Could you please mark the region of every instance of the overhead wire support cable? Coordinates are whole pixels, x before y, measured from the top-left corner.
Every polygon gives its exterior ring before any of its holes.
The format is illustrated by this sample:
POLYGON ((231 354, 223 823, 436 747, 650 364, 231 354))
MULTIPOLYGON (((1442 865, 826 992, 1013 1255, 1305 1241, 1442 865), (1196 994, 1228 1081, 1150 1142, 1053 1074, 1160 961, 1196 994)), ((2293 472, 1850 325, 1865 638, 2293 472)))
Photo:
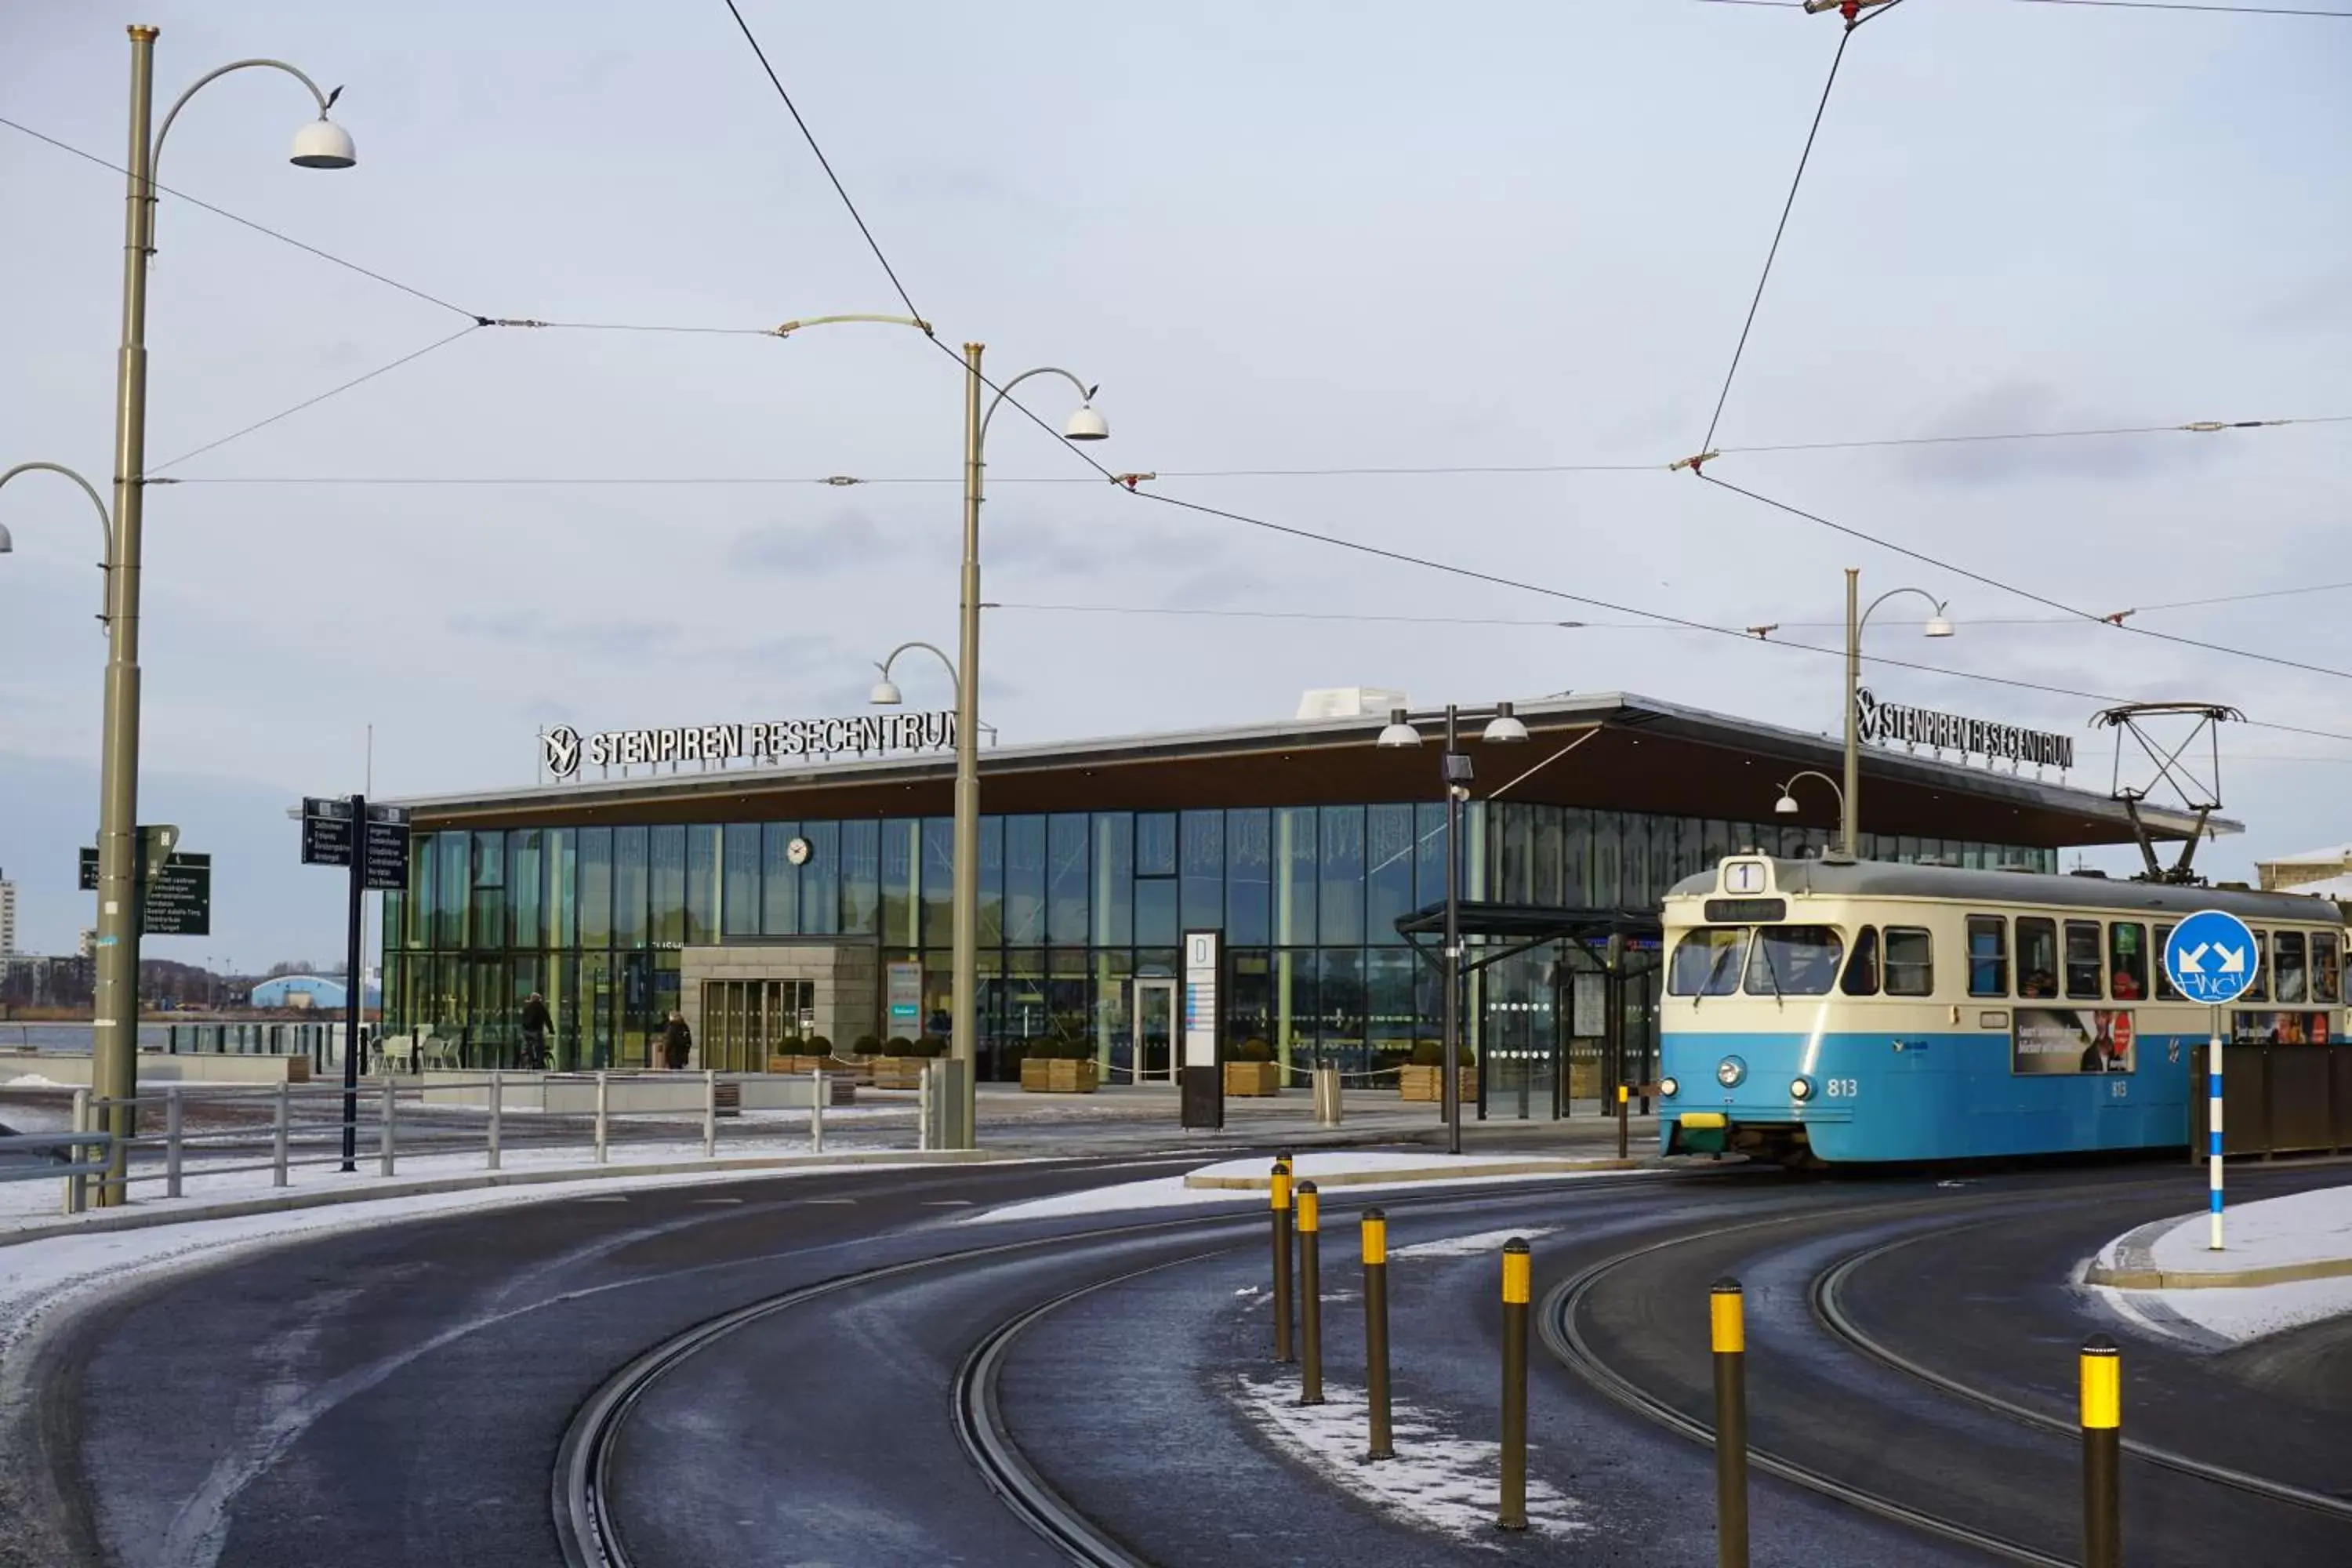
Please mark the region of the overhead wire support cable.
POLYGON ((159 478, 163 471, 215 449, 332 398, 432 353, 481 330, 477 322, 338 385, 162 463, 150 466, 147 483, 179 483, 177 479, 159 478))

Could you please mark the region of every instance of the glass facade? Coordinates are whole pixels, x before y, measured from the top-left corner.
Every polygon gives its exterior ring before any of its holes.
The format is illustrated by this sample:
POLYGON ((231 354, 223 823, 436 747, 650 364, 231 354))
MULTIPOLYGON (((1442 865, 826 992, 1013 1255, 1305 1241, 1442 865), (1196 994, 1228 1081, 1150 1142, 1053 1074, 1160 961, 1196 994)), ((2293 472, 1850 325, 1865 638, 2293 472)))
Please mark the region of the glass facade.
MULTIPOLYGON (((981 833, 979 931, 983 1065, 1004 1076, 1013 1056, 996 1047, 1046 1038, 1091 1041, 1108 1067, 1134 1065, 1136 983, 1175 976, 1183 930, 1220 929, 1229 949, 1228 1038, 1265 1040, 1286 1060, 1318 1054, 1368 1067, 1438 1034, 1442 1001, 1434 970, 1396 934, 1396 921, 1444 897, 1445 811, 1430 802, 984 816, 981 833)), ((922 964, 927 1019, 949 1007, 953 836, 947 817, 419 833, 410 888, 384 900, 385 1027, 462 1035, 475 1061, 513 1059, 516 1010, 536 990, 556 1016, 555 1067, 646 1066, 661 1018, 677 1003, 682 948, 819 938, 875 942, 882 958, 922 964)), ((1463 897, 1561 908, 1654 910, 1671 883, 1750 847, 1793 858, 1821 854, 1824 830, 1510 802, 1474 802, 1464 812, 1463 897)), ((2055 870, 2056 851, 1916 837, 1864 837, 1863 858, 2055 870)), ((1498 967, 1485 984, 1522 1016, 1547 1016, 1549 953, 1534 953, 1498 967)), ((1489 1026, 1474 1000, 1471 1031, 1489 1026)))

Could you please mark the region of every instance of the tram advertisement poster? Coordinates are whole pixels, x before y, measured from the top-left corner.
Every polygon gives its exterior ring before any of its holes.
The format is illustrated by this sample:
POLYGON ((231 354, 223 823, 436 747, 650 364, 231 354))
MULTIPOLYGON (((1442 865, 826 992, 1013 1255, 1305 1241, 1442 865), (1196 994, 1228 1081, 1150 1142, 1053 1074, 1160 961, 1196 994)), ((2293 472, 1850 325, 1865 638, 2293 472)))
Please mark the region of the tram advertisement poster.
POLYGON ((2133 1016, 2128 1010, 2056 1008, 2020 1008, 2016 1010, 2012 1044, 2012 1072, 2021 1075, 2071 1075, 2091 1073, 2128 1073, 2136 1069, 2136 1032, 2133 1016))
POLYGON ((2294 1010, 2291 1011, 2232 1011, 2231 1043, 2242 1045, 2326 1045, 2331 1043, 2328 1012, 2294 1010))

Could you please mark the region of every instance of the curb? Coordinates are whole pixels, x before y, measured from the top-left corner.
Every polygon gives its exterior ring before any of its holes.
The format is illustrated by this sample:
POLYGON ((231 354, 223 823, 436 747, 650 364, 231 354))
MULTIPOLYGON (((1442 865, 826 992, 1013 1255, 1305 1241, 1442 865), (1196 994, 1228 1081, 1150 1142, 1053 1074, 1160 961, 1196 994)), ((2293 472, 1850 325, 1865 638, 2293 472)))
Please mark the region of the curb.
MULTIPOLYGON (((1318 1188, 1389 1184, 1430 1183, 1525 1175, 1624 1171, 1650 1168, 1655 1161, 1607 1159, 1538 1159, 1496 1162, 1467 1169, 1456 1166, 1436 1166, 1336 1173, 1312 1177, 1318 1188)), ((1271 1176, 1207 1176, 1195 1174, 1185 1177, 1186 1188, 1202 1190, 1268 1191, 1271 1176)))
POLYGON ((565 1167, 514 1172, 500 1171, 399 1181, 362 1190, 293 1193, 164 1210, 143 1208, 95 1212, 90 1217, 26 1227, 0 1235, 0 1247, 55 1237, 118 1231, 438 1194, 626 1177, 734 1172, 750 1173, 807 1169, 850 1168, 872 1164, 981 1163, 1034 1157, 981 1151, 856 1151, 835 1155, 742 1156, 651 1164, 565 1167))
POLYGON ((2149 1268, 2109 1268, 2095 1262, 2085 1272, 2084 1283, 2137 1290, 2258 1287, 2352 1276, 2352 1258, 2331 1258, 2229 1270, 2167 1270, 2149 1268))

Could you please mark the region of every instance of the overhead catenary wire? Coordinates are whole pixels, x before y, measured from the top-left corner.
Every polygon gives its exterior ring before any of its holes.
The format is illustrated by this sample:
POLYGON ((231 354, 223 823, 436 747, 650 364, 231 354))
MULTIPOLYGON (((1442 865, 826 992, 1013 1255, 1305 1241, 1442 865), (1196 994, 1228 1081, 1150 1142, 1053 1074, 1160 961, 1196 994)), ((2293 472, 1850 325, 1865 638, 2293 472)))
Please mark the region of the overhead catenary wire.
MULTIPOLYGON (((2062 5, 2119 10, 2352 19, 2352 11, 2263 5, 2248 5, 2194 2, 2190 0, 2008 0, 2015 4, 2062 5)), ((1803 0, 1695 0, 1698 4, 1792 10, 1802 9, 1803 0)))
POLYGON ((1830 530, 1978 583, 2088 621, 2111 626, 2126 634, 2336 679, 2352 680, 2352 671, 2128 624, 2119 616, 2085 610, 2032 590, 1989 575, 1724 480, 1701 470, 1697 476, 1706 482, 1830 530))
POLYGON ((457 331, 340 384, 151 468, 150 474, 157 474, 268 426, 413 363, 482 330, 478 324, 470 323, 457 331))

